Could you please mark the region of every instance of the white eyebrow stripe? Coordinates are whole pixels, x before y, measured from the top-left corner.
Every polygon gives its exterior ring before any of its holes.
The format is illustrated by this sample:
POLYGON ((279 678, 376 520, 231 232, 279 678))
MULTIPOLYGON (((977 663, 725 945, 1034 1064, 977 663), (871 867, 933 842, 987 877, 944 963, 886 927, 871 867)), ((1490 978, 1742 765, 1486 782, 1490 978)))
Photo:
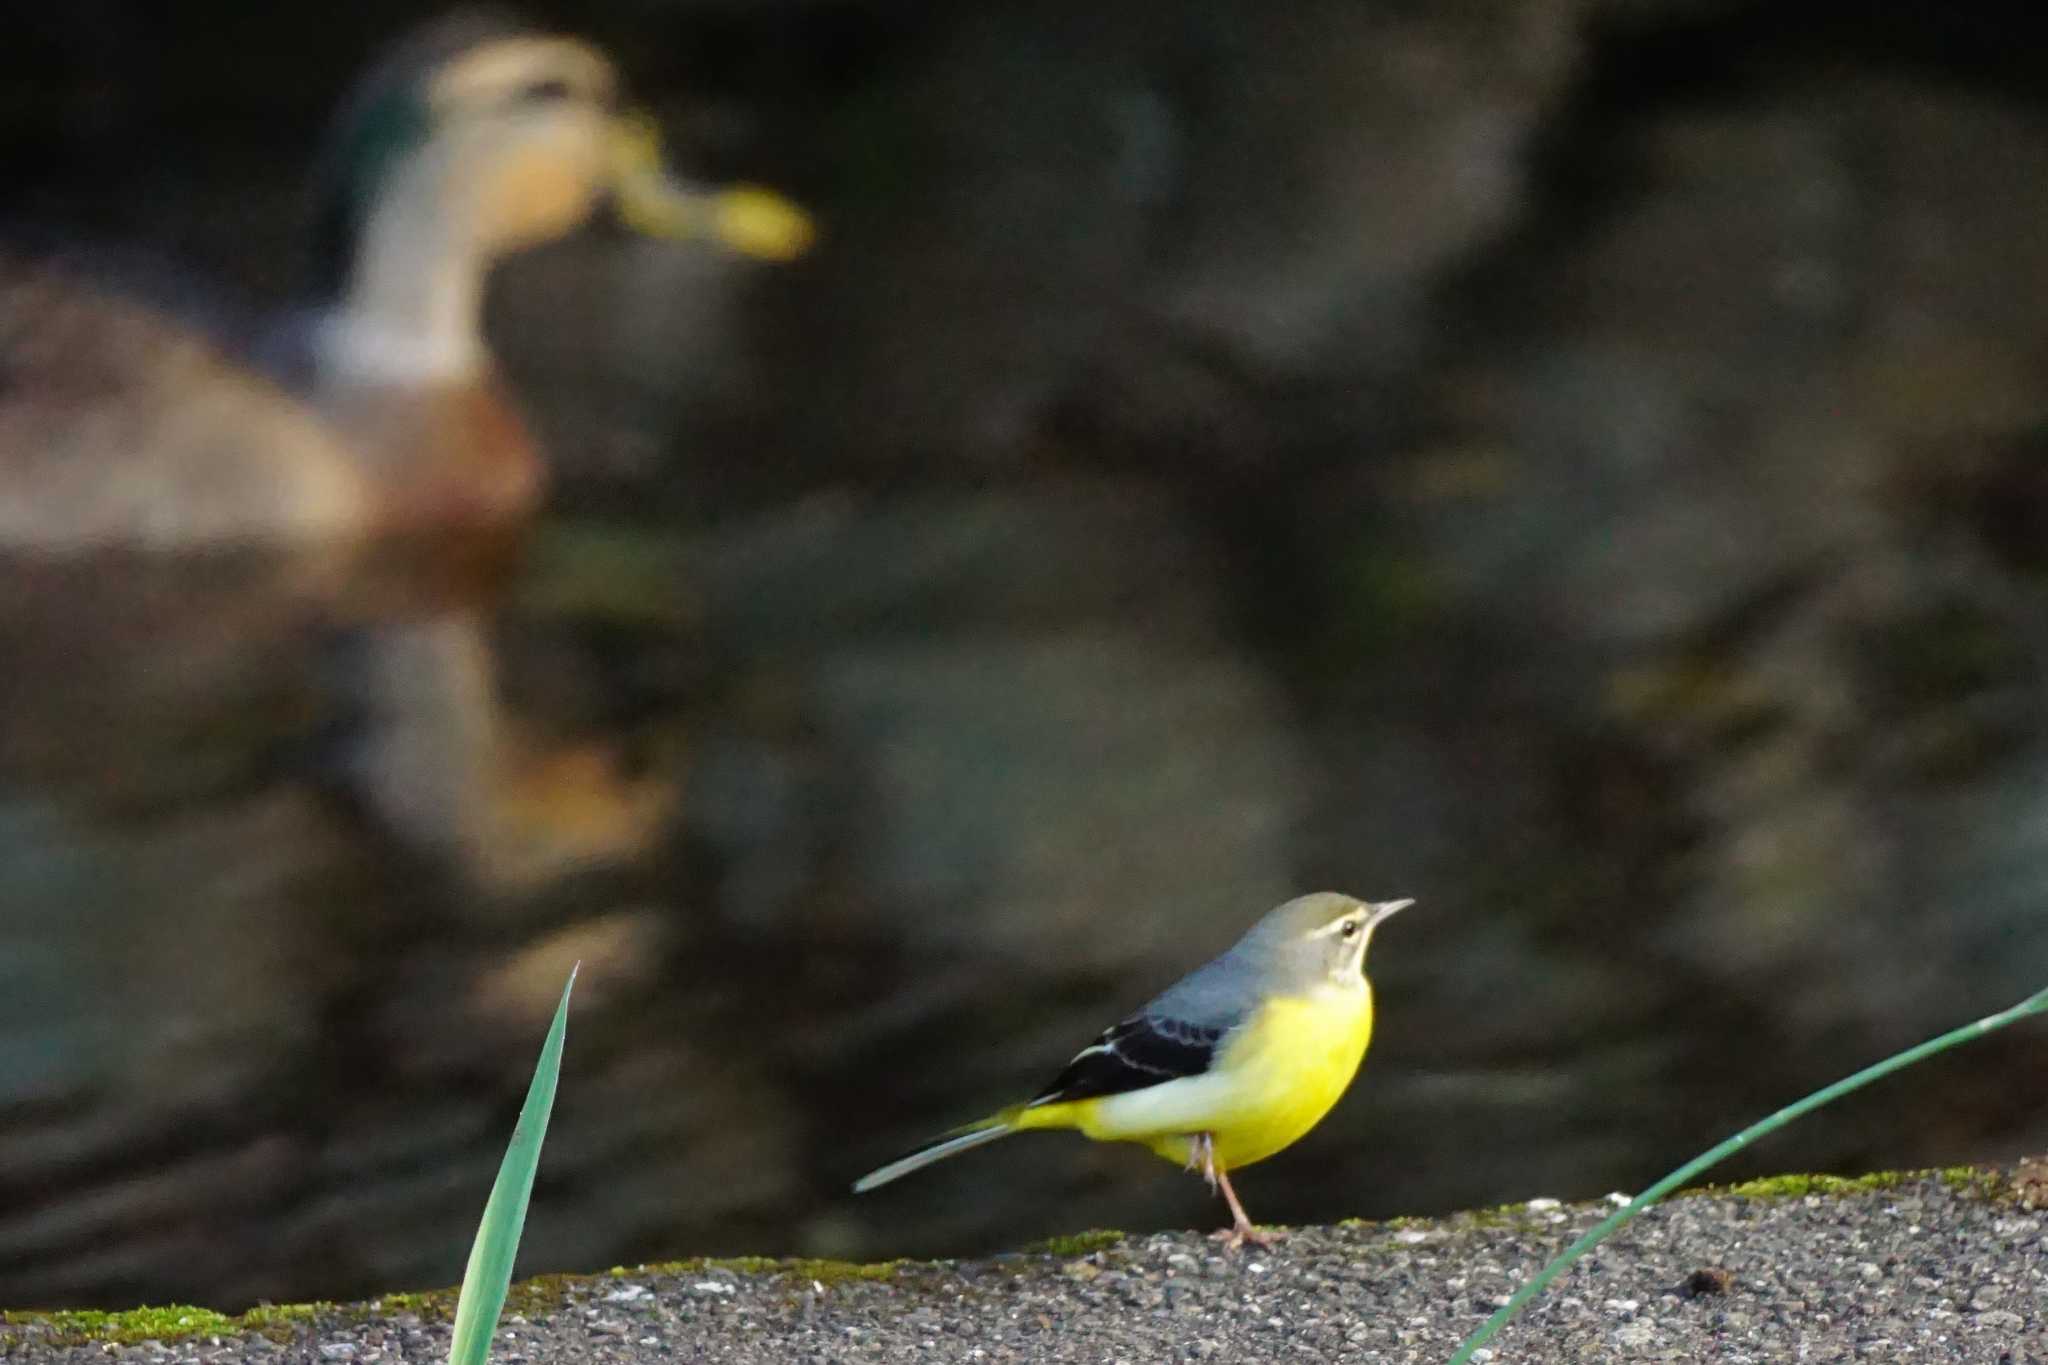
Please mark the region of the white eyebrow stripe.
POLYGON ((1341 931, 1348 925, 1355 925, 1359 920, 1354 912, 1320 929, 1313 932, 1308 936, 1312 938, 1328 936, 1341 931))

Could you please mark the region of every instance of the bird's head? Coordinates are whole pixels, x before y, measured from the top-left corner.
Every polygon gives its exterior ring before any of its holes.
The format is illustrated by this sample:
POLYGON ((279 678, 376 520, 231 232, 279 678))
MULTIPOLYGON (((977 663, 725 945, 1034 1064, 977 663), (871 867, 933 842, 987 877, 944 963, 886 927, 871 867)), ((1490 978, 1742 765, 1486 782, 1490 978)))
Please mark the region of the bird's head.
POLYGON ((1381 922, 1414 903, 1412 898, 1369 903, 1346 895, 1324 892, 1300 897, 1274 909, 1247 935, 1245 946, 1269 958, 1277 978, 1305 990, 1327 983, 1353 989, 1364 982, 1364 958, 1374 931, 1381 922))
POLYGON ((666 174, 647 118, 620 109, 620 77, 601 51, 577 39, 531 31, 494 16, 466 15, 424 28, 361 81, 337 122, 324 179, 324 270, 346 276, 372 222, 387 214, 425 234, 452 228, 483 261, 562 237, 582 225, 608 197, 629 226, 664 235, 703 235, 751 255, 787 260, 807 247, 812 230, 799 210, 765 191, 689 186, 666 174))

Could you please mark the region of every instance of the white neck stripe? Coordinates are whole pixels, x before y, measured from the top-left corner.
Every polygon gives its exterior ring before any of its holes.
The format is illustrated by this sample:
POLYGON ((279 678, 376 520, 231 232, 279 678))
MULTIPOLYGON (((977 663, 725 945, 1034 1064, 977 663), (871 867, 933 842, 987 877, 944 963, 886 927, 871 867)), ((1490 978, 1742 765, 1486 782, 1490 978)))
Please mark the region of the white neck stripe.
POLYGON ((487 368, 484 349, 474 337, 447 330, 427 334, 380 325, 345 314, 329 318, 322 327, 319 350, 322 364, 339 377, 385 382, 453 381, 472 378, 487 368))

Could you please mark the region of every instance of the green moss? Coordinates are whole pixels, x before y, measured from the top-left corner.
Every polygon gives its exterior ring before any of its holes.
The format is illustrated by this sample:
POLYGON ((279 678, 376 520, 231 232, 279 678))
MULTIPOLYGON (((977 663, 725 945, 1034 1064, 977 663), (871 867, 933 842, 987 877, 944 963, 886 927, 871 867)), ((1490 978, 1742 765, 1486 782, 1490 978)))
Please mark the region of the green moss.
MULTIPOLYGON (((39 1338, 53 1345, 130 1344, 146 1341, 172 1341, 191 1337, 261 1335, 278 1342, 286 1341, 299 1329, 323 1317, 362 1311, 323 1301, 280 1305, 262 1304, 236 1315, 188 1305, 154 1306, 114 1312, 95 1310, 18 1311, 0 1312, 0 1325, 38 1329, 39 1338)), ((420 1299, 427 1296, 393 1295, 381 1301, 388 1305, 395 1299, 420 1299)))
POLYGON ((1950 1188, 1973 1193, 1995 1192, 1999 1185, 1999 1175, 1969 1167, 1872 1172, 1852 1178, 1822 1173, 1777 1175, 1723 1186, 1706 1185, 1680 1192, 1681 1196, 1736 1197, 1756 1199, 1799 1198, 1814 1195, 1836 1196, 1888 1190, 1915 1183, 1937 1180, 1950 1188))
POLYGON ((882 1281, 894 1277, 908 1265, 901 1259, 875 1263, 858 1263, 817 1259, 796 1262, 790 1269, 791 1273, 829 1285, 851 1281, 882 1281))
MULTIPOLYGON (((460 1295, 456 1288, 385 1293, 363 1305, 339 1305, 328 1302, 259 1306, 237 1316, 185 1305, 141 1308, 124 1312, 84 1310, 0 1312, 0 1326, 37 1328, 39 1339, 53 1345, 166 1341, 195 1337, 259 1334, 282 1341, 302 1326, 323 1317, 385 1317, 408 1313, 429 1320, 451 1321, 460 1295)), ((782 1276, 802 1285, 888 1280, 912 1264, 901 1260, 867 1263, 811 1258, 736 1257, 723 1259, 699 1258, 635 1268, 614 1267, 606 1274, 612 1278, 648 1275, 683 1276, 719 1269, 750 1276, 782 1276)), ((555 1310, 599 1276, 544 1275, 514 1283, 507 1292, 505 1313, 532 1318, 555 1310)))
POLYGON ((61 1310, 44 1313, 26 1312, 0 1313, 0 1322, 13 1326, 38 1326, 62 1344, 82 1344, 88 1341, 127 1343, 205 1335, 226 1335, 238 1332, 238 1320, 213 1310, 186 1305, 168 1305, 113 1312, 94 1310, 61 1310))
POLYGON ((372 1310, 384 1314, 412 1313, 426 1319, 452 1319, 459 1296, 459 1289, 450 1288, 441 1290, 397 1292, 383 1294, 371 1301, 372 1310))
POLYGON ((1934 1173, 1944 1185, 1961 1193, 1987 1198, 2010 1197, 2013 1193, 2012 1184, 2004 1174, 1998 1171, 1966 1166, 1940 1168, 1934 1173))
POLYGON ((814 1281, 827 1286, 854 1281, 879 1281, 893 1278, 910 1263, 902 1260, 867 1263, 818 1258, 775 1259, 755 1257, 743 1257, 709 1262, 708 1266, 728 1269, 740 1274, 763 1276, 785 1275, 804 1281, 814 1281))
POLYGON ((1728 1196, 1763 1199, 1804 1197, 1810 1195, 1838 1195, 1894 1188, 1910 1177, 1898 1172, 1877 1172, 1858 1177, 1842 1177, 1823 1173, 1805 1174, 1786 1174, 1736 1183, 1725 1188, 1721 1193, 1728 1196))
MULTIPOLYGON (((507 1315, 531 1316, 551 1311, 571 1297, 573 1289, 589 1280, 587 1276, 552 1274, 515 1282, 508 1287, 504 1310, 507 1315)), ((409 1313, 427 1320, 452 1321, 459 1299, 459 1287, 441 1289, 385 1293, 370 1301, 367 1310, 379 1315, 409 1313)))
MULTIPOLYGON (((509 1285, 504 1308, 505 1315, 532 1317, 552 1311, 570 1298, 574 1288, 587 1282, 589 1277, 580 1275, 548 1274, 509 1285)), ((455 1293, 451 1292, 448 1308, 452 1315, 455 1293)))
POLYGON ((1126 1237, 1122 1232, 1108 1229, 1091 1229, 1077 1234, 1055 1237, 1025 1246, 1020 1250, 1027 1255, 1041 1255, 1065 1258, 1083 1256, 1121 1243, 1126 1237))
POLYGON ((236 1332, 259 1334, 274 1342, 281 1344, 288 1342, 303 1328, 322 1316, 331 1316, 345 1311, 332 1302, 318 1301, 303 1304, 263 1305, 248 1310, 233 1320, 236 1332))
POLYGON ((1457 1220, 1468 1227, 1491 1228, 1515 1225, 1531 1215, 1525 1203, 1514 1203, 1465 1211, 1457 1215, 1457 1220))

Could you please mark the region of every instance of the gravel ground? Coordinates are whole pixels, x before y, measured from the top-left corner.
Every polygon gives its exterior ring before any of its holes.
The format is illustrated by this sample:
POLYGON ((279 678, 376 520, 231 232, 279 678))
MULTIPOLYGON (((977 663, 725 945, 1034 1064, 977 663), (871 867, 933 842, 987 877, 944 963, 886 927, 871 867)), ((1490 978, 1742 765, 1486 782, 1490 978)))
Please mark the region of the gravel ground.
MULTIPOLYGON (((1510 1211, 1440 1220, 1297 1229, 1273 1250, 1229 1254, 1192 1233, 1130 1237, 1079 1255, 1026 1254, 969 1262, 908 1264, 859 1276, 801 1265, 753 1273, 719 1265, 682 1266, 563 1281, 556 1308, 506 1318, 493 1357, 506 1362, 1076 1362, 1258 1361, 1439 1362, 1545 1259, 1609 1210, 1540 1200, 1510 1211)), ((1578 1266, 1493 1343, 1492 1362, 1971 1362, 1975 1365, 2048 1365, 2048 1208, 2028 1207, 2027 1187, 2004 1176, 1968 1185, 1928 1175, 1887 1188, 1787 1197, 1689 1196, 1655 1208, 1578 1266)), ((126 1361, 141 1365, 250 1359, 365 1364, 443 1359, 446 1322, 367 1305, 264 1335, 125 1344, 62 1342, 40 1325, 0 1327, 0 1358, 25 1361, 126 1361)))

